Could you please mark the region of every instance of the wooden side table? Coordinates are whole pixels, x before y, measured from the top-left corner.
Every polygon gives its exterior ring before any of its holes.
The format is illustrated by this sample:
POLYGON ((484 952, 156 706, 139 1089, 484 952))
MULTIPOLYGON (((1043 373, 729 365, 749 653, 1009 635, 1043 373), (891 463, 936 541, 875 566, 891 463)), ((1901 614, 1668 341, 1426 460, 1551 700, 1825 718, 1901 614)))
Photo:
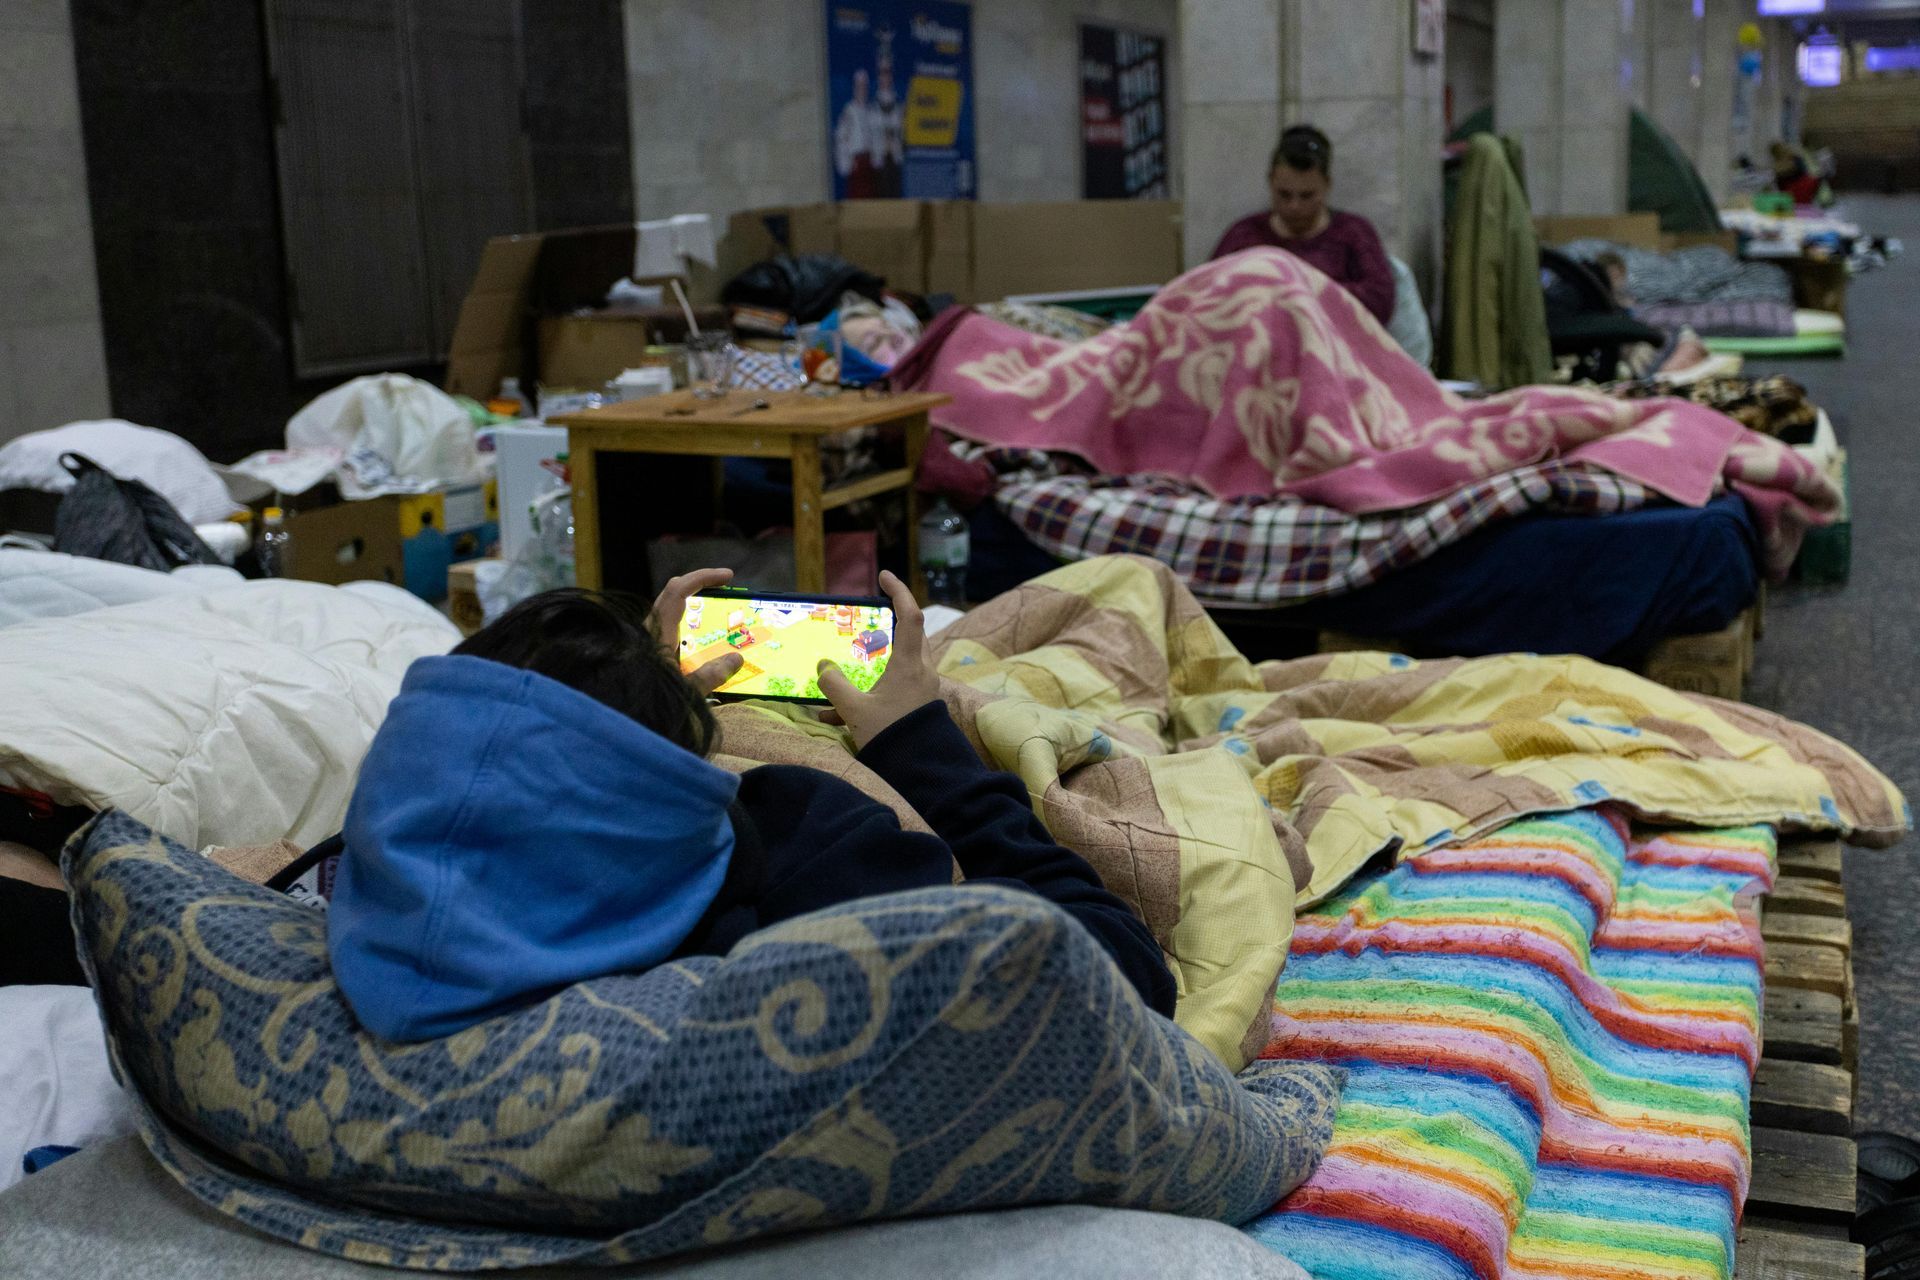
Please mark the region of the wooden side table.
POLYGON ((946 395, 923 393, 869 395, 846 390, 832 397, 793 392, 734 391, 705 401, 684 391, 555 417, 549 423, 568 428, 575 531, 576 579, 581 586, 598 590, 606 585, 606 516, 614 502, 644 503, 649 495, 634 492, 616 493, 603 490, 602 461, 610 454, 629 454, 786 459, 792 463, 796 585, 800 592, 822 593, 826 587, 824 514, 860 499, 905 490, 908 504, 908 553, 916 597, 926 598, 918 560, 918 504, 913 490, 929 432, 928 412, 950 400, 946 395), (905 466, 829 488, 823 487, 821 441, 853 429, 870 426, 900 428, 905 442, 905 466))

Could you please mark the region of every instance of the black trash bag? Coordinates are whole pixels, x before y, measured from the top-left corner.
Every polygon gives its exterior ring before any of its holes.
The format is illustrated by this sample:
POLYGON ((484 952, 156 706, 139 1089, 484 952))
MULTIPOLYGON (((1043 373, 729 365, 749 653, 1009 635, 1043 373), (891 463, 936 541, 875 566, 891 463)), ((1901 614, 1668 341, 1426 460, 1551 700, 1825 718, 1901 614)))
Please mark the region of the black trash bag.
POLYGON ((86 457, 70 453, 62 455, 60 462, 75 478, 75 485, 63 496, 55 516, 55 551, 166 572, 187 564, 213 565, 222 563, 171 503, 140 480, 121 480, 86 457))
POLYGON ((721 294, 725 305, 755 306, 785 312, 802 324, 819 321, 836 309, 843 292, 852 291, 878 302, 883 300, 885 281, 829 253, 777 257, 749 266, 726 284, 721 294))

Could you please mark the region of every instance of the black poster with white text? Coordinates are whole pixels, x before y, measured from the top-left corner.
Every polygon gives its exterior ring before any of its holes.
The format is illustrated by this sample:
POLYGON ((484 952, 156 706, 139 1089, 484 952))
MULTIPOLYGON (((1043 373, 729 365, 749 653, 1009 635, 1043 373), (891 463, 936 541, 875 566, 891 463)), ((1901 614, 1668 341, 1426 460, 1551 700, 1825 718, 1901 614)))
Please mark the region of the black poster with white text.
POLYGON ((1134 198, 1165 198, 1169 195, 1165 71, 1166 43, 1162 38, 1110 27, 1085 24, 1080 27, 1081 51, 1083 162, 1083 197, 1091 199, 1134 198))

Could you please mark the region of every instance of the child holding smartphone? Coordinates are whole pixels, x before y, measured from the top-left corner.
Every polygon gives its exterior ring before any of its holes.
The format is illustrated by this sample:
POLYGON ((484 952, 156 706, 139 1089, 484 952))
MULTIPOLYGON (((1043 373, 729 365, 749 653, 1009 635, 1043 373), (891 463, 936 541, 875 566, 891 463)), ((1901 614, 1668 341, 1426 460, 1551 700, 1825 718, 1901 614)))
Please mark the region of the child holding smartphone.
POLYGON ((314 854, 338 853, 329 905, 329 947, 337 983, 363 1025, 382 1037, 403 1042, 446 1036, 590 978, 644 970, 681 955, 724 954, 753 931, 854 899, 950 884, 956 862, 968 880, 1021 888, 1052 901, 1088 929, 1156 1012, 1173 1013, 1175 985, 1152 934, 1082 858, 1055 843, 1034 813, 1023 783, 982 763, 942 703, 917 604, 896 576, 881 575, 897 617, 892 656, 883 676, 863 693, 834 665, 822 663, 818 682, 868 765, 919 811, 935 834, 906 832, 890 808, 818 769, 767 765, 737 776, 707 762, 718 732, 706 698, 740 668, 732 654, 683 677, 674 656, 681 615, 693 595, 730 582, 730 570, 707 570, 671 581, 650 615, 631 598, 580 591, 554 591, 525 602, 445 656, 415 663, 367 755, 342 834, 314 854))

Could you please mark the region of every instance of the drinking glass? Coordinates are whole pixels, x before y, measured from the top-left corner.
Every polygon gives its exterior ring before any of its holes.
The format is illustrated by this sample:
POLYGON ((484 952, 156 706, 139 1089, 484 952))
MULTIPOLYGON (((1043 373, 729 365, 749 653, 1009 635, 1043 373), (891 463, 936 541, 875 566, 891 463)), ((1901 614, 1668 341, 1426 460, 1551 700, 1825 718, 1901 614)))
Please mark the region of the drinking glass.
POLYGON ((731 386, 734 356, 730 333, 704 331, 689 336, 687 343, 689 384, 695 396, 704 399, 719 398, 731 386))

